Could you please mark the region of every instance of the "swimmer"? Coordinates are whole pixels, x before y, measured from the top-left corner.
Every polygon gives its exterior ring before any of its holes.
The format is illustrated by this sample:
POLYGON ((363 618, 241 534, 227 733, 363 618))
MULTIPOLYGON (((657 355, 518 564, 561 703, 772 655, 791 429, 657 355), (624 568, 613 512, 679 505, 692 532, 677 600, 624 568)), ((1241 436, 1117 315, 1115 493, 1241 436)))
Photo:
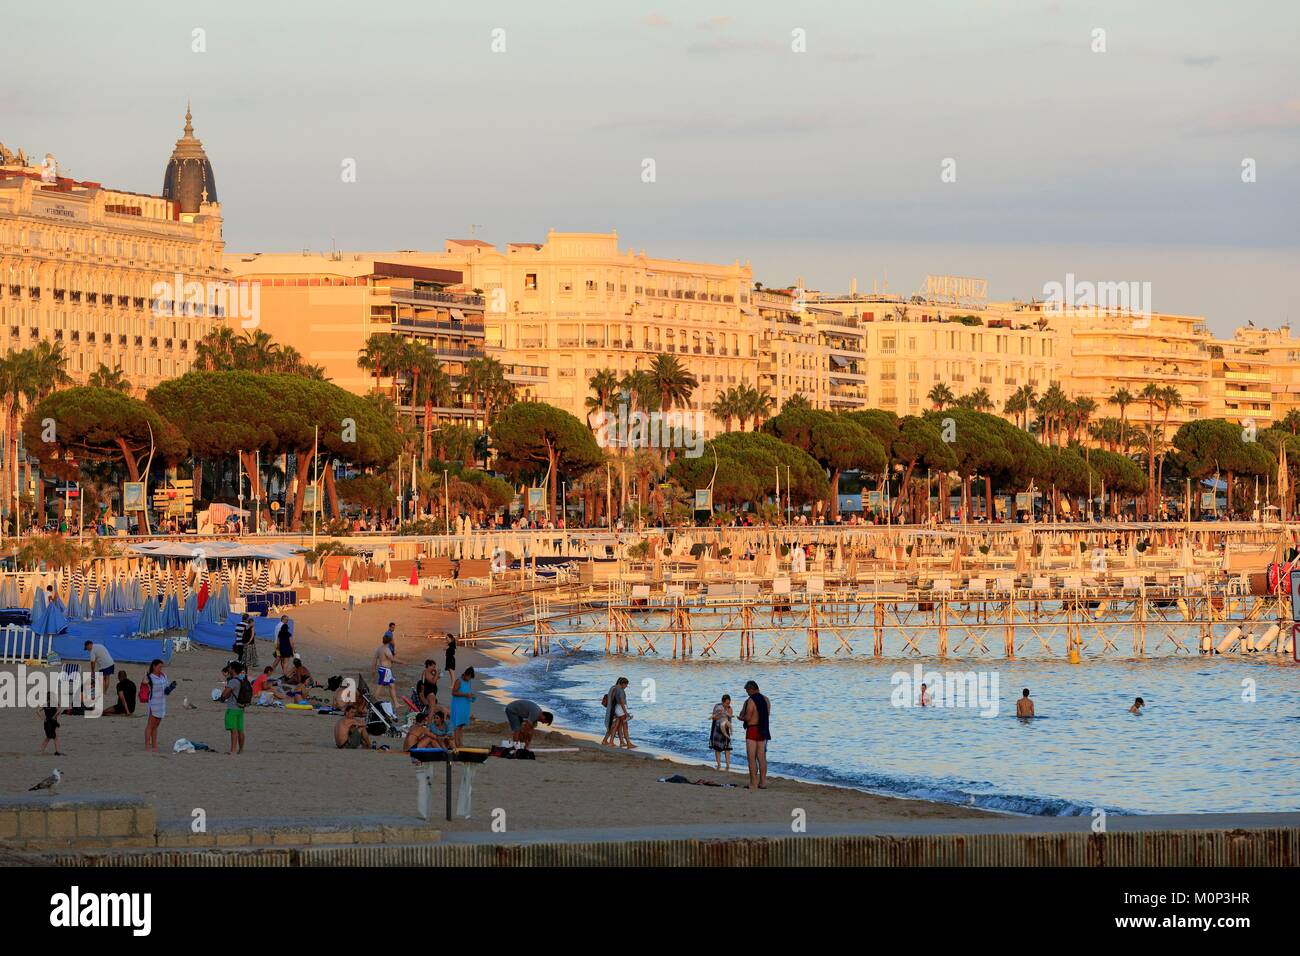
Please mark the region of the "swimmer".
POLYGON ((1141 697, 1136 697, 1133 704, 1128 711, 1131 714, 1139 715, 1142 713, 1142 709, 1145 705, 1145 700, 1141 697))
POLYGON ((1022 698, 1016 702, 1016 716, 1020 718, 1031 718, 1036 716, 1034 703, 1030 696, 1030 691, 1027 687, 1022 690, 1022 698))

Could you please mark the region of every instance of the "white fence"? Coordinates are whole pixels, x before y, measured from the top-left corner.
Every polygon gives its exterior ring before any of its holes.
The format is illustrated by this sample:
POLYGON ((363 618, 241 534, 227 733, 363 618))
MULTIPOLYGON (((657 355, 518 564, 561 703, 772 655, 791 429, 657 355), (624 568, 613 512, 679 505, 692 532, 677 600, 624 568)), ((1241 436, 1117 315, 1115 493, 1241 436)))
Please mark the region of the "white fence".
POLYGON ((21 663, 28 660, 36 660, 45 661, 53 647, 53 635, 36 635, 31 628, 10 624, 0 629, 0 663, 21 663))

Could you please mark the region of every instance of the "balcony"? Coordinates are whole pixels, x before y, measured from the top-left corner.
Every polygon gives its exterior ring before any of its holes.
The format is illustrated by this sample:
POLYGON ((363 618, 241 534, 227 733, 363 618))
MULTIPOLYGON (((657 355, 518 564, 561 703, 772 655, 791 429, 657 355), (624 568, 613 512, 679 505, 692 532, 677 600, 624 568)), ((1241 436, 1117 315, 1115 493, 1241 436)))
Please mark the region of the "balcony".
POLYGON ((409 289, 397 287, 377 287, 386 288, 392 301, 397 302, 422 304, 427 303, 445 304, 450 307, 465 308, 481 311, 484 309, 485 301, 483 296, 453 292, 418 289, 409 289))
POLYGON ((405 316, 399 316, 391 322, 395 326, 425 331, 445 331, 473 337, 483 337, 485 333, 483 324, 479 323, 436 320, 405 316))

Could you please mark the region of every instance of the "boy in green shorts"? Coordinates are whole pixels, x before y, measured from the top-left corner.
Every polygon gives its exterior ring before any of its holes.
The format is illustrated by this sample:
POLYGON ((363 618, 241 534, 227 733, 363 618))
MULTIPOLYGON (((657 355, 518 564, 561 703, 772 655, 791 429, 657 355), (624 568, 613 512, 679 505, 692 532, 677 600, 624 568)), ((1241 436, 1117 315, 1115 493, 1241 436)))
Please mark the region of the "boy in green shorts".
POLYGON ((245 707, 240 701, 241 686, 245 680, 243 663, 233 661, 229 666, 229 676, 220 699, 226 702, 226 708, 224 725, 226 730, 230 732, 230 755, 242 754, 245 742, 245 707))

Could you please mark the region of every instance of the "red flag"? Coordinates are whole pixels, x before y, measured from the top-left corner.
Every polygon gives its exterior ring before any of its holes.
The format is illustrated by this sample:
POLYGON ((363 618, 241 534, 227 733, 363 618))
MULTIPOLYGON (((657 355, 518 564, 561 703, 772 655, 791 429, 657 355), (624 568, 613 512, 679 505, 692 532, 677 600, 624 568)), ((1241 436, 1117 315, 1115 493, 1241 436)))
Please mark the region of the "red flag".
POLYGON ((346 569, 343 569, 339 585, 340 590, 345 592, 349 590, 349 578, 346 569))
POLYGON ((204 580, 197 595, 197 609, 202 611, 210 597, 208 581, 204 580))

